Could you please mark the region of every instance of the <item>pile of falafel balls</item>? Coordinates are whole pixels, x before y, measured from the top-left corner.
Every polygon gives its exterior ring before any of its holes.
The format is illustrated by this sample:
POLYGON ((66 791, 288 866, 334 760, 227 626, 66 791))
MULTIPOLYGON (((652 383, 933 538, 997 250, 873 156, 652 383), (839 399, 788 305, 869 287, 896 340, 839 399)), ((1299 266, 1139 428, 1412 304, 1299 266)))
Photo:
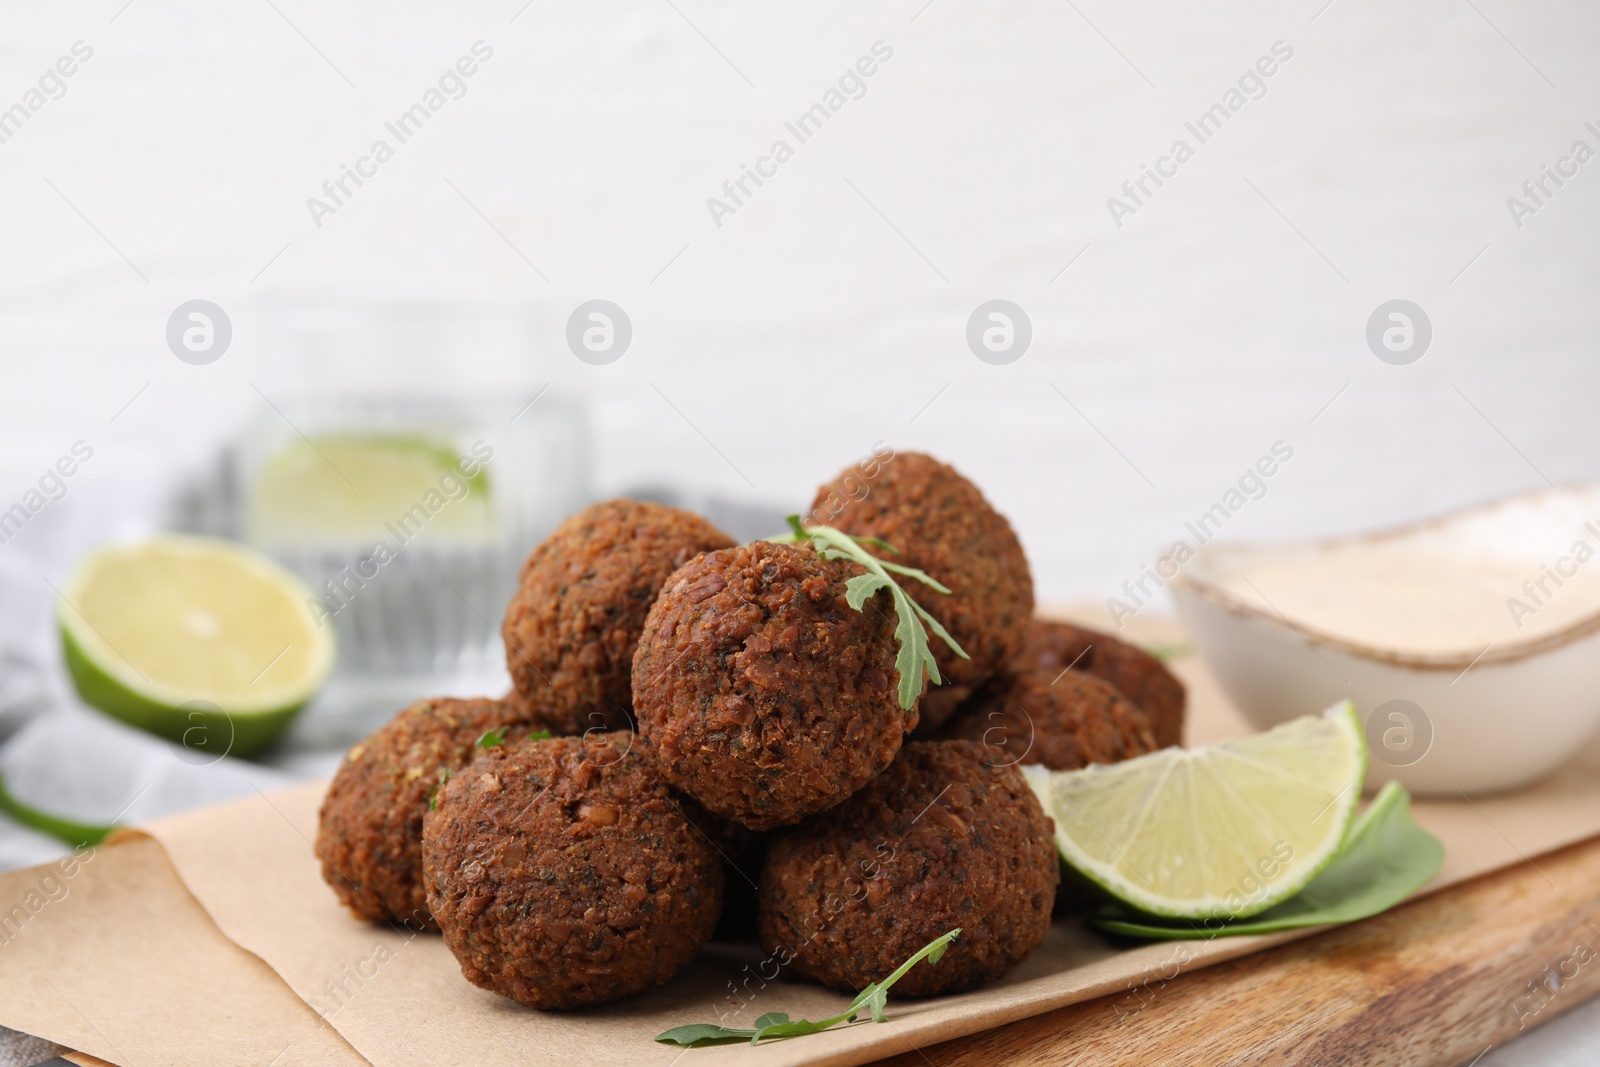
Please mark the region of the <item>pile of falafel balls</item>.
POLYGON ((1003 975, 1040 945, 1050 924, 1060 875, 1050 821, 1017 768, 1027 762, 1062 770, 1131 758, 1181 741, 1184 688, 1153 656, 1101 633, 1035 618, 1031 570, 1011 526, 963 475, 927 455, 905 453, 864 461, 821 488, 805 522, 888 543, 896 563, 922 569, 950 589, 906 588, 970 657, 932 640, 941 680, 907 710, 897 700, 895 613, 885 590, 856 610, 846 603, 846 581, 864 570, 849 560, 824 558, 806 541, 736 543, 700 516, 657 504, 614 499, 571 516, 525 562, 502 629, 515 690, 502 699, 424 699, 349 751, 323 803, 316 846, 326 881, 359 919, 438 928, 469 981, 538 1009, 571 1009, 625 998, 672 979, 710 938, 756 938, 780 971, 854 993, 953 927, 962 932, 940 963, 907 972, 895 992, 919 997, 966 990, 1003 975))

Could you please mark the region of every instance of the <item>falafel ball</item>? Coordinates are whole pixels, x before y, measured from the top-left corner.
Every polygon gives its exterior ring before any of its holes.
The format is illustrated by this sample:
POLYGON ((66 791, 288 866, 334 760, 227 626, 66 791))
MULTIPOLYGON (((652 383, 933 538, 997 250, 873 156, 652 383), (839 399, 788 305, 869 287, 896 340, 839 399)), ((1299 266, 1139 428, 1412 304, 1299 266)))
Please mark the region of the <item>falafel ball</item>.
POLYGON ((895 994, 929 996, 966 990, 1002 976, 1040 945, 1048 929, 1060 871, 1049 820, 1016 767, 997 765, 986 747, 967 741, 909 742, 894 763, 848 803, 773 837, 761 881, 759 932, 764 950, 790 960, 795 972, 836 989, 854 991, 881 979, 926 944, 957 926, 962 932, 937 965, 919 964, 900 978, 895 994))
POLYGON ((891 762, 917 718, 916 709, 902 710, 897 702, 893 611, 886 590, 873 595, 858 612, 846 602, 846 582, 863 570, 849 561, 823 559, 808 545, 758 542, 702 554, 670 578, 646 619, 633 664, 634 706, 642 739, 666 779, 712 812, 758 831, 786 825, 843 801, 891 762))
POLYGON ((608 729, 631 728, 630 666, 643 622, 665 579, 700 552, 732 546, 734 541, 699 515, 654 503, 620 499, 594 505, 568 518, 531 553, 521 569, 518 589, 507 607, 503 628, 508 665, 516 690, 557 733, 574 734, 598 726, 608 729))
POLYGON ((412 927, 433 927, 421 879, 422 821, 442 777, 457 772, 482 751, 475 744, 486 732, 505 726, 511 738, 539 728, 526 707, 513 696, 501 700, 437 698, 421 701, 399 712, 393 719, 347 752, 321 805, 315 848, 322 861, 323 878, 355 916, 372 921, 401 921, 412 927))
POLYGON ((948 738, 977 742, 987 747, 998 763, 1041 764, 1056 771, 1077 770, 1092 763, 1109 764, 1155 751, 1157 747, 1146 712, 1101 678, 1084 672, 1063 670, 1057 675, 1038 669, 1003 673, 988 682, 944 728, 948 738))
POLYGON ((819 490, 808 521, 829 525, 854 536, 879 538, 894 547, 893 562, 923 570, 952 590, 945 596, 911 579, 901 582, 907 593, 942 624, 971 659, 961 659, 938 638, 929 639, 944 685, 930 687, 921 704, 924 732, 937 728, 984 682, 1023 651, 1034 608, 1033 582, 1027 560, 1011 525, 986 500, 976 486, 952 468, 923 453, 901 453, 881 462, 870 480, 851 467, 819 490))
POLYGON ((662 984, 681 972, 711 935, 721 907, 722 873, 716 851, 688 821, 663 780, 636 748, 633 733, 617 732, 506 744, 483 755, 439 790, 437 807, 424 820, 423 854, 428 903, 463 974, 470 982, 538 1009, 568 1009, 614 1001, 662 984))
POLYGON ((1158 748, 1182 744, 1186 697, 1184 686, 1154 655, 1105 633, 1061 621, 1035 619, 1030 629, 1027 645, 1018 662, 1018 669, 1035 668, 1058 672, 1070 668, 1102 678, 1147 712, 1158 748))

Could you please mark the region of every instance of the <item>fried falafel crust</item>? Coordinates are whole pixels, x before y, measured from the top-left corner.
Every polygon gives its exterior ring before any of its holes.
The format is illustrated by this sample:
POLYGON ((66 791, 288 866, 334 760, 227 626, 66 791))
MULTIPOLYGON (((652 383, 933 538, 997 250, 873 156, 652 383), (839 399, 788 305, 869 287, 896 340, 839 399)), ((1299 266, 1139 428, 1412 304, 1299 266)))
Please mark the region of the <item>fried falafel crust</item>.
POLYGON ((1085 672, 1064 670, 1058 673, 1037 669, 1005 672, 990 680, 945 726, 945 737, 983 744, 997 763, 1040 764, 1057 771, 1080 769, 1092 763, 1108 764, 1153 752, 1157 747, 1147 713, 1105 680, 1085 672))
POLYGON ((667 780, 714 813, 758 831, 789 824, 843 801, 891 762, 917 717, 897 705, 894 622, 887 593, 879 592, 857 611, 846 603, 846 581, 863 570, 851 562, 821 559, 808 545, 756 542, 702 555, 673 574, 647 617, 633 665, 634 706, 643 742, 667 780))
POLYGON ((762 876, 758 922, 762 947, 799 974, 831 987, 852 992, 881 979, 928 942, 958 926, 962 932, 937 965, 918 965, 900 978, 895 994, 928 996, 967 990, 1000 977, 1035 950, 1047 933, 1060 872, 1050 822, 1015 766, 996 766, 985 747, 965 741, 909 742, 892 765, 846 804, 773 836, 762 876))
POLYGON ((643 622, 664 581, 678 568, 701 552, 732 546, 733 540, 699 515, 654 503, 619 499, 594 505, 568 518, 532 552, 521 568, 518 588, 508 605, 503 626, 508 666, 517 691, 555 732, 573 734, 597 727, 612 729, 631 726, 631 662, 643 622))
POLYGON ((355 916, 372 921, 400 921, 413 928, 432 928, 422 880, 421 843, 423 817, 442 774, 453 774, 468 764, 479 751, 475 744, 486 732, 504 726, 512 738, 543 728, 513 695, 501 700, 436 698, 415 703, 347 752, 321 805, 315 848, 321 860, 323 878, 355 916))
POLYGON ((445 784, 424 823, 423 854, 429 905, 465 977, 474 984, 538 1009, 563 1010, 610 1002, 663 984, 680 972, 712 934, 721 908, 722 872, 716 850, 689 822, 665 782, 636 748, 635 736, 622 731, 504 745, 489 752, 445 784))
POLYGON ((951 467, 921 453, 901 453, 882 463, 862 494, 860 473, 853 466, 819 490, 811 512, 821 521, 854 536, 880 537, 898 551, 886 557, 897 563, 923 570, 952 590, 946 596, 910 580, 901 582, 908 594, 938 620, 971 658, 963 661, 938 638, 929 638, 944 685, 930 686, 922 701, 921 716, 925 731, 936 728, 985 681, 1023 651, 1034 608, 1033 582, 1027 559, 1012 527, 986 500, 976 486, 951 467))
POLYGON ((1057 672, 1070 668, 1102 678, 1147 712, 1158 748, 1182 744, 1186 694, 1183 684, 1155 657, 1141 649, 1105 633, 1061 621, 1037 619, 1031 625, 1027 644, 1017 663, 1018 669, 1035 668, 1057 672))

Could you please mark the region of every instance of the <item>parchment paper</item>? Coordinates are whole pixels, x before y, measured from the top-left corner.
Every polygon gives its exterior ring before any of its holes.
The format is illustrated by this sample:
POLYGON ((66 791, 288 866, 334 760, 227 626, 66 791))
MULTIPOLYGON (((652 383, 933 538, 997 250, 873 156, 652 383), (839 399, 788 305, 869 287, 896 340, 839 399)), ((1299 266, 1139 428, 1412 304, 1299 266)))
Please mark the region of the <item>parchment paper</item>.
POLYGON ((0 875, 0 1023, 127 1067, 185 1064, 231 1067, 361 1067, 363 1059, 285 986, 266 965, 223 936, 179 881, 159 842, 143 839, 82 854, 71 861, 0 875))
MULTIPOLYGON (((711 946, 690 970, 666 987, 626 1002, 582 1013, 541 1014, 467 985, 437 935, 416 935, 351 920, 321 881, 311 845, 322 785, 309 785, 161 820, 143 828, 163 844, 179 877, 224 934, 272 967, 295 993, 376 1067, 418 1064, 511 1065, 562 1063, 667 1067, 671 1064, 855 1064, 902 1052, 1203 966, 1315 932, 1119 949, 1072 921, 1057 921, 1042 949, 1003 981, 974 993, 922 1002, 891 998, 891 1023, 867 1024, 755 1049, 739 1046, 687 1051, 653 1042, 655 1033, 686 1022, 715 1021, 740 1026, 773 1009, 811 1018, 839 1011, 845 998, 805 984, 760 980, 755 947, 711 946)), ((1447 864, 1426 892, 1600 834, 1600 745, 1596 743, 1551 779, 1524 793, 1452 803, 1417 803, 1416 817, 1447 844, 1447 864)), ((101 1010, 116 1019, 139 1013, 140 982, 186 985, 164 943, 176 904, 168 900, 146 920, 151 936, 142 946, 57 937, 58 957, 32 959, 27 981, 55 972, 59 960, 97 951, 109 962, 101 1010)), ((1248 732, 1197 661, 1189 657, 1176 664, 1191 692, 1191 744, 1248 732)), ((126 1065, 153 1062, 163 1046, 201 1027, 163 1031, 153 1018, 116 1034, 126 1065)), ((130 870, 116 906, 128 909, 149 897, 181 897, 167 869, 130 870)), ((269 1032, 296 1016, 281 985, 277 1000, 264 995, 235 1021, 252 1033, 269 1032)), ((118 1059, 114 1049, 59 1010, 38 1033, 118 1059)), ((9 1000, 18 968, 4 961, 0 990, 9 1000)), ((0 1023, 30 1029, 10 1016, 6 1004, 0 1023)))

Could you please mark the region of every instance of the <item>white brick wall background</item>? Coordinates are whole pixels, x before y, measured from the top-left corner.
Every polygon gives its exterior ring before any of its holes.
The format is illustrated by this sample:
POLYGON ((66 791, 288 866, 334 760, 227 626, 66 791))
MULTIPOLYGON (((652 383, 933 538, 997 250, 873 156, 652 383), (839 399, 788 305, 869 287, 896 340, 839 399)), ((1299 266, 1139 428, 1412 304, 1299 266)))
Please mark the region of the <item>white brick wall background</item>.
POLYGON ((711 1, 409 5, 109 1, 74 5, 7 4, 0 53, 0 108, 22 100, 42 72, 81 39, 94 56, 0 148, 0 479, 6 501, 80 437, 98 450, 73 493, 92 498, 128 470, 199 464, 270 396, 339 387, 434 390, 448 383, 531 395, 546 382, 587 397, 595 410, 601 490, 660 480, 790 506, 877 439, 946 456, 981 483, 1021 530, 1046 600, 1110 594, 1280 438, 1296 450, 1265 496, 1232 519, 1229 536, 1309 535, 1385 523, 1533 485, 1600 474, 1600 436, 1594 435, 1600 161, 1589 162, 1518 229, 1505 201, 1580 138, 1600 149, 1584 120, 1600 119, 1600 16, 1591 5, 1454 0, 1275 4, 933 3, 753 5, 711 1), (356 301, 472 301, 525 316, 525 344, 424 343, 313 360, 273 336, 274 308, 356 301), (705 204, 880 39, 894 56, 719 229, 705 204), (305 205, 479 39, 494 56, 319 229, 305 205), (1116 227, 1105 201, 1160 156, 1278 40, 1294 54, 1133 216, 1116 227), (633 318, 634 347, 609 367, 581 365, 561 342, 567 313, 591 296, 616 300, 633 318), (217 301, 234 320, 233 348, 209 367, 180 364, 162 341, 167 314, 195 296, 217 301), (1381 364, 1362 341, 1368 313, 1396 296, 1417 301, 1435 324, 1431 351, 1411 367, 1381 364), (1018 302, 1033 320, 1033 348, 1013 366, 983 365, 964 346, 966 316, 994 296, 1018 302))

